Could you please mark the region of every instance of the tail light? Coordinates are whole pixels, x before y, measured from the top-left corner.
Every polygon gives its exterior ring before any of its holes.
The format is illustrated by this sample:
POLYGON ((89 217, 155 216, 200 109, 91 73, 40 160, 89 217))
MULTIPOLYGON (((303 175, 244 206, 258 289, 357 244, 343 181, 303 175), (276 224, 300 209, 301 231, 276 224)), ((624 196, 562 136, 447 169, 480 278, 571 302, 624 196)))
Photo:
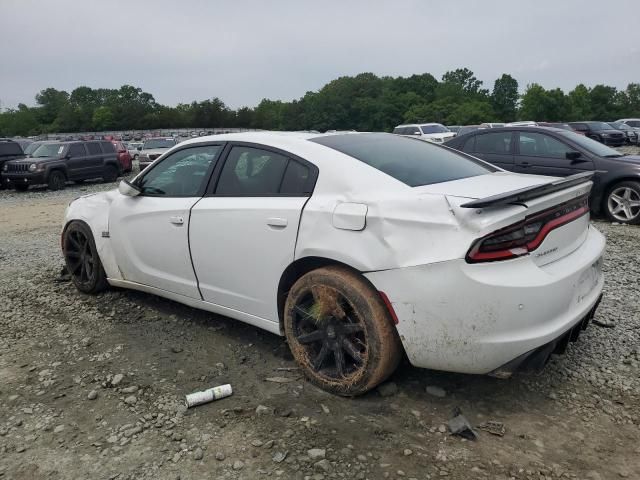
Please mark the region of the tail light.
POLYGON ((468 263, 474 263, 504 260, 525 255, 537 249, 551 231, 564 225, 584 215, 589 213, 588 195, 527 217, 521 222, 494 232, 475 241, 465 258, 468 263))

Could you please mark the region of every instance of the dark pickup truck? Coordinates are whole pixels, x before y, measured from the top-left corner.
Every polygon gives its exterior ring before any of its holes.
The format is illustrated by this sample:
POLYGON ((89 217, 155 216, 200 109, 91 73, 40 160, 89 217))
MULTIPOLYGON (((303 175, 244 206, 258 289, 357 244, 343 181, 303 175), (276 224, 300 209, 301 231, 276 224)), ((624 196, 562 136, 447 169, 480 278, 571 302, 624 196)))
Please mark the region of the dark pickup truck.
POLYGON ((79 182, 90 179, 102 178, 106 183, 115 182, 122 172, 115 148, 111 142, 105 141, 72 141, 68 142, 48 142, 41 145, 27 158, 5 162, 2 168, 2 179, 6 187, 22 191, 27 190, 30 185, 46 184, 52 190, 59 190, 65 188, 66 182, 71 181, 79 182))
POLYGON ((25 157, 25 155, 19 143, 13 140, 4 138, 0 138, 0 188, 4 188, 4 183, 2 180, 2 173, 3 165, 10 160, 21 159, 25 157))

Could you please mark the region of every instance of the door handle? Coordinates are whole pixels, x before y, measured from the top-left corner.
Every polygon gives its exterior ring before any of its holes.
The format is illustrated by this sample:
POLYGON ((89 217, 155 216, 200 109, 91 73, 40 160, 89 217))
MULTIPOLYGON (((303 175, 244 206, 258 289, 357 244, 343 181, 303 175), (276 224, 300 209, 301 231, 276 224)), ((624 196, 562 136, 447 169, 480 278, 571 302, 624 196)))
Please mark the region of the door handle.
POLYGON ((184 218, 181 216, 171 216, 169 219, 170 223, 174 224, 175 225, 180 225, 184 224, 184 218))
POLYGON ((288 225, 288 221, 286 218, 276 217, 272 217, 267 219, 267 225, 277 228, 284 228, 288 225))
POLYGON ((528 162, 523 161, 523 162, 520 163, 521 167, 526 168, 530 167, 532 165, 528 162))

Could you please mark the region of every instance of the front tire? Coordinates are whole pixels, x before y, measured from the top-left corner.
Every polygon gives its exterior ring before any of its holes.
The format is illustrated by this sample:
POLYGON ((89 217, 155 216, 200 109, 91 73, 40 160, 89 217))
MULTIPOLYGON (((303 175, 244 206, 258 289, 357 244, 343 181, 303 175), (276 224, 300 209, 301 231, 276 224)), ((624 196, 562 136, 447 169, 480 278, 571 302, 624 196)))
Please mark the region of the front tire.
POLYGON ((53 170, 49 175, 48 182, 48 188, 53 191, 61 190, 66 187, 66 177, 62 171, 58 170, 53 170))
POLYGON ((640 223, 640 182, 630 181, 624 181, 613 186, 608 192, 605 198, 604 205, 604 209, 609 220, 616 222, 635 225, 640 223))
POLYGON ((327 391, 341 396, 355 396, 367 392, 382 382, 393 373, 401 359, 402 347, 390 315, 379 294, 361 275, 339 266, 331 266, 312 271, 301 277, 291 288, 286 301, 284 315, 284 330, 293 356, 310 382, 327 391))
POLYGON ((84 223, 77 221, 72 221, 65 230, 63 237, 63 253, 66 265, 72 281, 78 290, 84 293, 96 294, 104 290, 108 287, 105 273, 99 257, 93 236, 89 227, 84 223))

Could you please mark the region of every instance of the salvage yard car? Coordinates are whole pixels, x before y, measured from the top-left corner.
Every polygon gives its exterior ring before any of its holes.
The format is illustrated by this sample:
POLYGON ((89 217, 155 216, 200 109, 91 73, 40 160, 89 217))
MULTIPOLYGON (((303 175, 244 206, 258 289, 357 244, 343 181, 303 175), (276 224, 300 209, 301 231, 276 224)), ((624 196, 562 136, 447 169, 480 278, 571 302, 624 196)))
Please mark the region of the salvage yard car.
POLYGON ((155 138, 150 138, 145 141, 139 153, 138 159, 140 172, 148 166, 168 149, 175 146, 177 143, 175 139, 171 137, 157 137, 155 138))
POLYGON ((410 124, 400 125, 394 128, 393 133, 398 135, 415 136, 416 138, 435 143, 442 143, 456 136, 456 134, 443 125, 438 123, 427 123, 423 124, 410 124))
POLYGON ((601 260, 606 240, 590 223, 588 201, 592 172, 559 179, 506 172, 463 153, 412 138, 382 133, 323 134, 253 132, 202 137, 178 144, 130 182, 122 181, 117 190, 87 195, 72 202, 67 209, 61 236, 62 252, 73 282, 80 292, 97 293, 111 285, 155 294, 190 306, 221 314, 285 336, 296 361, 311 382, 333 393, 349 396, 363 394, 393 373, 404 353, 415 367, 506 377, 516 370, 542 367, 552 353, 561 353, 591 320, 603 290, 601 260))
POLYGON ((594 172, 594 186, 591 192, 590 205, 594 213, 606 215, 611 221, 632 224, 640 224, 640 156, 623 154, 594 140, 567 130, 544 127, 505 127, 504 129, 478 131, 462 136, 456 137, 445 145, 475 156, 506 170, 521 173, 562 177, 587 171, 594 172))
POLYGON ((121 172, 115 148, 110 141, 72 141, 70 142, 48 142, 41 145, 27 158, 6 162, 2 168, 3 179, 6 187, 22 191, 27 190, 30 185, 37 185, 46 184, 50 190, 59 190, 65 188, 67 181, 81 182, 85 180, 101 178, 106 182, 115 182, 121 172))

